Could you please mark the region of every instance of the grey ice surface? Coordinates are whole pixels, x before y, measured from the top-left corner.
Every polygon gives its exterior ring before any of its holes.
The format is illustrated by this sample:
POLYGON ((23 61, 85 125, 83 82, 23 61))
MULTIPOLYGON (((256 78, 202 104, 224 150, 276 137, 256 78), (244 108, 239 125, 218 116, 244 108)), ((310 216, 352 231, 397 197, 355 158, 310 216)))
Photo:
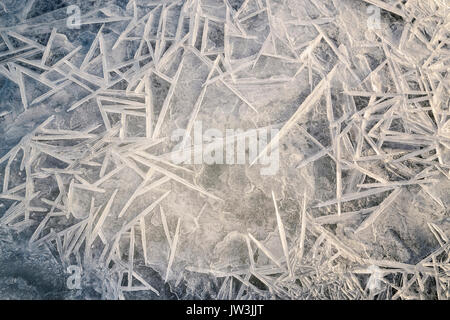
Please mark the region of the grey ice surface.
POLYGON ((0 0, 0 299, 450 299, 450 182, 450 75, 450 3, 442 0, 100 0, 0 0), (170 138, 177 129, 192 129, 195 122, 201 122, 204 130, 278 128, 278 134, 268 150, 280 154, 276 173, 262 176, 263 164, 175 164, 170 160, 175 143, 170 138))

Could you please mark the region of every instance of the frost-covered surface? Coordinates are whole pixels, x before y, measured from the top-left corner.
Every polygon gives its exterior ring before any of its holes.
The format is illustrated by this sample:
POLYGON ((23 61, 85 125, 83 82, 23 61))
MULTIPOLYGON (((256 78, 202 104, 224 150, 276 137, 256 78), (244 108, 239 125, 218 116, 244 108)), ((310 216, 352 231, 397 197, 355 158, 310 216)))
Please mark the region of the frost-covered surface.
POLYGON ((450 173, 449 47, 450 13, 446 0, 272 0, 100 1, 2 0, 0 4, 0 134, 2 139, 0 166, 0 298, 214 299, 449 299, 450 173), (251 129, 273 126, 279 128, 279 170, 275 175, 261 176, 260 165, 174 165, 170 160, 172 131, 192 126, 193 121, 202 121, 204 129, 251 129), (81 289, 73 293, 58 282, 67 266, 82 267, 81 289), (68 5, 79 5, 81 28, 68 24, 68 5), (7 256, 23 256, 24 272, 13 272, 7 256), (41 285, 33 284, 32 264, 40 265, 35 274, 41 285))

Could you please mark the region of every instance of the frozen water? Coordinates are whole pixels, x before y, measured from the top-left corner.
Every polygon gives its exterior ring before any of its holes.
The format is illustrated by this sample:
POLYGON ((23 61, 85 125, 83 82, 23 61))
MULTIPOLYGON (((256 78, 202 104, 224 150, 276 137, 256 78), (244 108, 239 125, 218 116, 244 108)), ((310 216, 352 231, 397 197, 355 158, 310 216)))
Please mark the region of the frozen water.
MULTIPOLYGON (((442 0, 235 0, 97 1, 93 2, 36 0, 0 1, 0 132, 2 139, 0 158, 0 226, 3 230, 0 239, 21 246, 25 241, 33 261, 56 258, 55 275, 73 265, 81 269, 81 295, 66 294, 68 298, 139 299, 255 299, 449 299, 450 182, 449 53, 450 6, 442 0), (240 164, 172 163, 171 155, 174 148, 173 133, 183 128, 189 136, 200 121, 204 132, 277 128, 279 133, 259 150, 255 160, 240 164), (262 176, 260 161, 267 151, 280 153, 277 173, 262 176)), ((10 280, 0 280, 0 295, 8 294, 10 280)), ((43 298, 40 288, 31 297, 43 298)), ((15 298, 22 294, 20 290, 10 294, 15 298)), ((184 149, 195 149, 192 141, 184 149)))

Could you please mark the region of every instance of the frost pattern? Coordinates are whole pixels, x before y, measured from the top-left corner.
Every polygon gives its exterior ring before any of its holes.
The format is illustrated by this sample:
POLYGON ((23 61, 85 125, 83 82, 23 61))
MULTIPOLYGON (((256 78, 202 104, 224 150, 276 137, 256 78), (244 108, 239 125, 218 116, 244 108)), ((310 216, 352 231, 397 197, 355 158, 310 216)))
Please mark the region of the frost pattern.
POLYGON ((3 0, 0 7, 0 38, 1 132, 4 143, 1 159, 0 226, 20 232, 31 248, 48 248, 63 266, 78 265, 83 269, 83 286, 96 286, 104 299, 148 298, 255 299, 449 299, 449 182, 450 174, 449 51, 450 9, 441 0, 274 0, 98 1, 92 2, 30 0, 26 1, 3 0), (280 128, 280 169, 276 176, 261 176, 259 165, 176 165, 170 162, 171 134, 176 128, 191 128, 193 121, 201 121, 207 128, 248 130, 271 126, 280 128), (80 30, 67 26, 67 5, 80 5, 80 30), (369 6, 380 9, 380 29, 368 28, 369 6))

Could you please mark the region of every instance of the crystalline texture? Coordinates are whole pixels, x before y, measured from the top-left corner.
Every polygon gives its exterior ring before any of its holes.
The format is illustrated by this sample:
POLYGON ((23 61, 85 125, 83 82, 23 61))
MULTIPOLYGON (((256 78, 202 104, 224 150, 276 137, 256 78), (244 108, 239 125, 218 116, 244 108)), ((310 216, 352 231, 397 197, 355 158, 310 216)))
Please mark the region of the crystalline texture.
POLYGON ((48 256, 48 249, 63 267, 78 266, 84 270, 82 288, 93 287, 104 299, 153 298, 164 293, 167 282, 172 293, 162 298, 241 299, 449 299, 449 225, 448 220, 450 164, 449 75, 449 8, 445 1, 343 0, 270 0, 96 1, 94 5, 63 0, 59 6, 44 0, 0 1, 0 131, 3 143, 0 155, 0 227, 19 234, 35 255, 48 256), (196 120, 202 122, 204 130, 279 128, 278 132, 250 163, 239 165, 175 164, 170 159, 175 144, 170 138, 175 129, 187 129, 184 138, 193 132, 196 120), (280 164, 276 175, 261 176, 259 160, 279 142, 280 164), (67 5, 80 5, 80 29, 68 24, 67 5), (373 270, 380 270, 380 284, 376 292, 368 279, 373 270))

